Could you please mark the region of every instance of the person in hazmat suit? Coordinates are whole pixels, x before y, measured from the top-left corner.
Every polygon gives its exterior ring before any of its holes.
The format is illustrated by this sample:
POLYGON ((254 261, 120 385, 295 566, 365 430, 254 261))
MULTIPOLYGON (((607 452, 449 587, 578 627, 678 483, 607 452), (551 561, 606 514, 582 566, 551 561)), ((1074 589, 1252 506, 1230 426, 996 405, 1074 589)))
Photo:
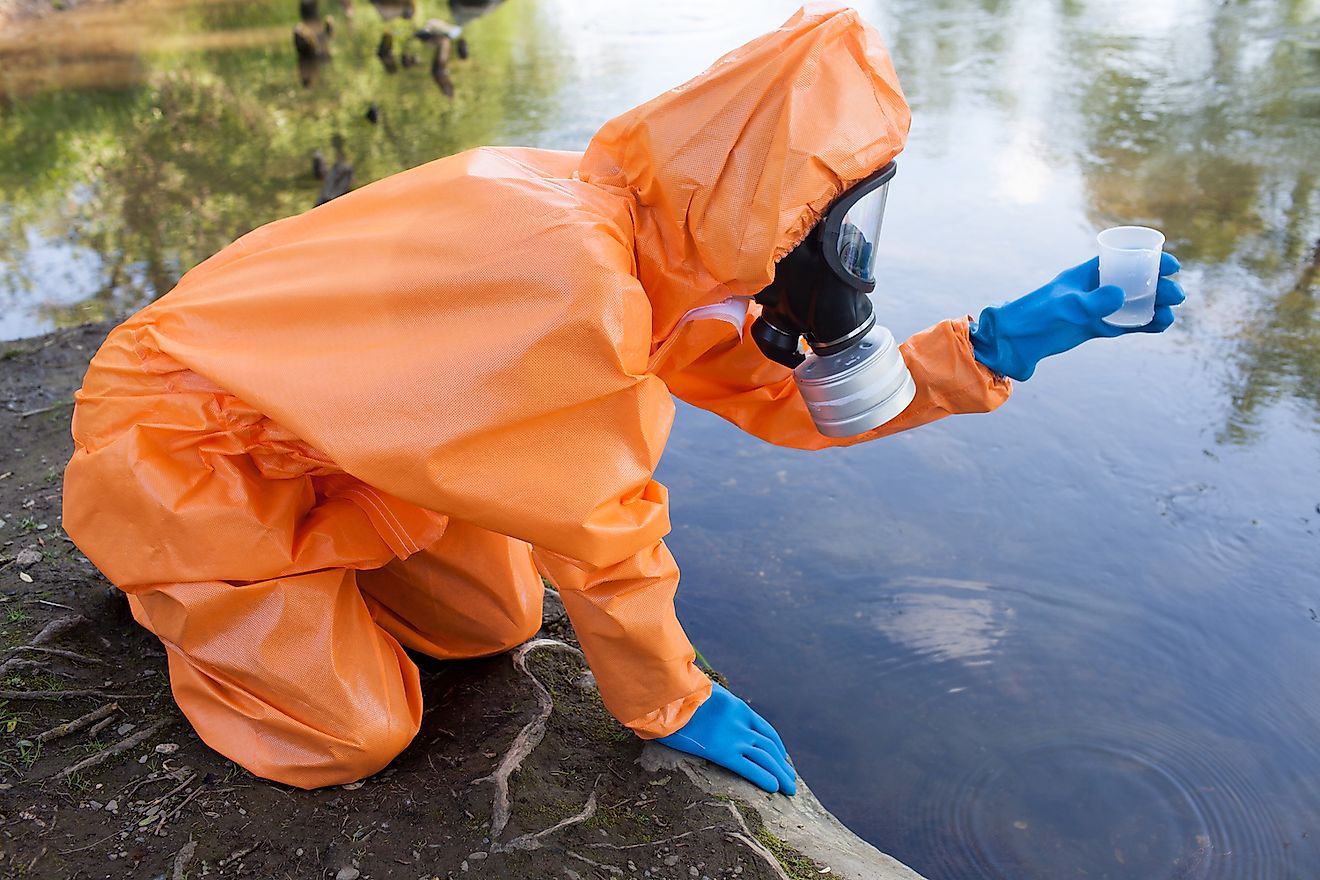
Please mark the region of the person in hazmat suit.
MULTIPOLYGON (((384 768, 417 734, 423 709, 413 651, 443 660, 503 653, 538 631, 544 577, 558 589, 609 712, 636 734, 715 761, 770 791, 795 792, 795 774, 773 726, 701 672, 673 607, 679 569, 662 540, 669 529, 666 489, 653 478, 680 397, 771 443, 808 450, 861 442, 957 414, 994 411, 1042 357, 1121 331, 1099 320, 1123 302, 1118 288, 1098 288, 1094 260, 1007 306, 941 322, 897 346, 911 381, 899 414, 865 432, 833 437, 819 429, 787 364, 802 357, 761 321, 770 307, 752 298, 821 270, 819 228, 835 205, 887 166, 903 148, 911 116, 881 38, 851 10, 815 6, 717 61, 693 80, 607 122, 582 153, 513 148, 478 148, 396 174, 305 213, 257 228, 187 273, 175 289, 113 330, 91 363, 72 418, 76 449, 66 471, 64 525, 71 538, 127 597, 134 617, 164 644, 174 699, 206 744, 259 776, 306 788, 351 782, 384 768)), ((1167 278, 1150 332, 1165 329, 1182 294, 1167 278)))

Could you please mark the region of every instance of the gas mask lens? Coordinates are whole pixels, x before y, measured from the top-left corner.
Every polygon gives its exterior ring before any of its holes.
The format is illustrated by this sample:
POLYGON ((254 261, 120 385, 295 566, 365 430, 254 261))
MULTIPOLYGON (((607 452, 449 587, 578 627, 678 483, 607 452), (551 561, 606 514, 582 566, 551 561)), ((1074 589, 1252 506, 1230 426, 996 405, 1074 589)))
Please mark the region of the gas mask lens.
POLYGON ((855 185, 830 207, 820 223, 820 235, 826 261, 842 281, 868 293, 875 287, 877 246, 885 210, 889 185, 897 166, 891 162, 881 170, 855 185))
POLYGON ((888 180, 865 194, 847 210, 842 219, 837 248, 838 256, 843 269, 862 282, 873 284, 875 280, 876 245, 880 234, 888 192, 888 180))

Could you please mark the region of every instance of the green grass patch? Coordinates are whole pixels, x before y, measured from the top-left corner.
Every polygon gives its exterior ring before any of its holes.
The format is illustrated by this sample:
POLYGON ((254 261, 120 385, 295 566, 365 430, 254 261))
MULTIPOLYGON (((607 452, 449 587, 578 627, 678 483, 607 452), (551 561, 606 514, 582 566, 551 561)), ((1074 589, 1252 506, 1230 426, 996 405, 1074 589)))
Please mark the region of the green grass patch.
POLYGON ((17 730, 22 721, 23 716, 16 712, 9 706, 7 701, 0 701, 0 731, 8 735, 13 735, 17 730))
POLYGON ((54 672, 43 671, 30 674, 20 673, 11 673, 0 682, 6 689, 36 691, 61 691, 66 689, 66 681, 54 672))

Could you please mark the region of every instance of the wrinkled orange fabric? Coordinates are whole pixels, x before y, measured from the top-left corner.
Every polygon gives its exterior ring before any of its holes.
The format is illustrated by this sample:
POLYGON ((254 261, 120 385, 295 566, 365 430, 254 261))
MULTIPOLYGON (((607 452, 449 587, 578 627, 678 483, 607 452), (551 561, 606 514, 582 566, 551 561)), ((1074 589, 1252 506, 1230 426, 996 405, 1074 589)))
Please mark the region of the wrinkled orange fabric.
POLYGON ((745 333, 719 321, 679 322, 691 308, 758 292, 772 279, 776 260, 802 239, 834 197, 896 156, 904 144, 910 116, 882 41, 853 11, 815 7, 722 58, 697 78, 605 124, 583 154, 512 148, 479 148, 398 174, 305 213, 257 229, 189 272, 174 290, 115 329, 90 366, 73 418, 76 450, 65 475, 65 527, 81 549, 129 596, 134 615, 166 645, 175 699, 207 743, 257 774, 306 788, 351 781, 385 766, 416 733, 422 715, 417 670, 404 648, 448 659, 498 653, 531 636, 540 621, 541 572, 558 587, 610 712, 644 738, 681 728, 711 688, 673 611, 679 569, 661 540, 669 529, 666 489, 652 478, 675 414, 671 393, 774 443, 809 448, 864 441, 956 413, 990 411, 1006 399, 1010 387, 974 361, 964 319, 941 323, 902 344, 918 395, 900 418, 862 437, 837 442, 817 434, 788 370, 763 358, 745 333), (674 335, 662 361, 647 362, 674 335))

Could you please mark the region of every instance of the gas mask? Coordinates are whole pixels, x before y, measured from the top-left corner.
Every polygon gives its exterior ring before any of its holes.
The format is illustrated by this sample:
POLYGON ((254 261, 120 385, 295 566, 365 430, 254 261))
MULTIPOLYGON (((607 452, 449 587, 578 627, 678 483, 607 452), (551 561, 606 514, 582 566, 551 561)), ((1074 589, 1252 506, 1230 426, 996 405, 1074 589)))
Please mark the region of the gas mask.
POLYGON ((764 308, 750 330, 764 356, 793 370, 795 382, 821 435, 840 438, 862 434, 895 418, 915 397, 915 385, 891 332, 876 322, 870 294, 875 288, 874 264, 889 182, 897 170, 893 162, 853 186, 833 203, 808 236, 778 262, 774 281, 754 297, 764 308), (810 352, 801 351, 803 339, 810 352))

